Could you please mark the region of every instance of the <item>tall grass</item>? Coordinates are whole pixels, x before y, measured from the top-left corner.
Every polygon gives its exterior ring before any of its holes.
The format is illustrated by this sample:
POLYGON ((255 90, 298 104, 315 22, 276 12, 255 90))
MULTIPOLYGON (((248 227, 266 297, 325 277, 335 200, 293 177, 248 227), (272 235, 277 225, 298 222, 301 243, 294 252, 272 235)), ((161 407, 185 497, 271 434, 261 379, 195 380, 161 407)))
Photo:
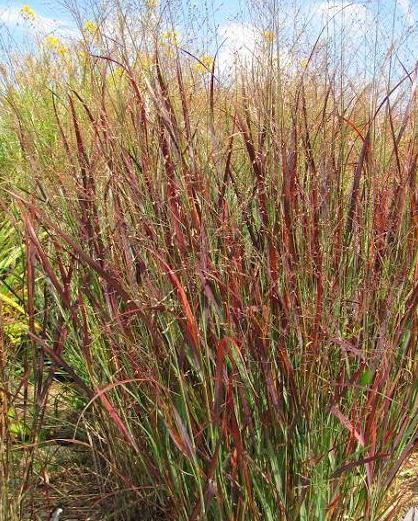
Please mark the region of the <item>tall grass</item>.
MULTIPOLYGON (((286 72, 275 57, 273 38, 268 38, 256 61, 239 69, 233 82, 222 83, 215 61, 207 66, 172 43, 169 50, 156 39, 151 49, 108 47, 102 32, 93 49, 79 47, 64 55, 38 57, 4 93, 2 111, 21 145, 20 186, 10 188, 22 219, 26 248, 26 309, 29 316, 29 335, 41 395, 56 370, 66 371, 94 413, 94 444, 105 497, 114 496, 116 519, 136 519, 140 512, 151 519, 288 520, 396 519, 397 505, 388 509, 385 493, 402 463, 412 451, 418 435, 417 368, 417 212, 416 71, 404 71, 400 80, 384 88, 340 84, 347 77, 313 64, 322 51, 317 45, 304 65, 286 72), (42 332, 36 326, 37 317, 48 315, 42 332)), ((127 18, 112 42, 130 33, 127 18)))

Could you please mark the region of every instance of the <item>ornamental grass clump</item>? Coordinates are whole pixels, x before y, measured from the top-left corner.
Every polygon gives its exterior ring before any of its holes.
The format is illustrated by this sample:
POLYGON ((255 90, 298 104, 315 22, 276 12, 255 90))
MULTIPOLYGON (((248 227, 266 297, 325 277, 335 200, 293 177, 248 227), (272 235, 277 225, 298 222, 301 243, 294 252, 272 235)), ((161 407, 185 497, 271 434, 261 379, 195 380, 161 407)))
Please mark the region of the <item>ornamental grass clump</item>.
MULTIPOLYGON (((283 69, 272 49, 277 43, 274 31, 263 32, 269 50, 238 70, 232 81, 223 82, 216 56, 193 59, 193 52, 182 53, 178 34, 171 29, 153 49, 89 53, 81 65, 52 86, 36 82, 37 103, 28 105, 22 89, 13 85, 2 103, 21 146, 20 171, 25 174, 24 189, 10 188, 22 219, 26 248, 27 308, 33 357, 67 373, 85 401, 85 412, 93 411, 92 442, 105 496, 111 490, 119 519, 131 519, 147 510, 166 519, 297 520, 396 519, 397 504, 388 508, 385 493, 405 458, 412 452, 418 434, 417 335, 418 329, 417 214, 416 70, 405 70, 392 84, 357 86, 328 62, 322 70, 311 65, 327 51, 316 45, 302 67, 283 69), (35 318, 52 309, 41 333, 35 326, 35 318), (196 72, 205 73, 207 81, 194 82, 196 72), (175 48, 176 59, 167 56, 167 46, 175 48)), ((105 42, 104 30, 94 28, 105 42)))

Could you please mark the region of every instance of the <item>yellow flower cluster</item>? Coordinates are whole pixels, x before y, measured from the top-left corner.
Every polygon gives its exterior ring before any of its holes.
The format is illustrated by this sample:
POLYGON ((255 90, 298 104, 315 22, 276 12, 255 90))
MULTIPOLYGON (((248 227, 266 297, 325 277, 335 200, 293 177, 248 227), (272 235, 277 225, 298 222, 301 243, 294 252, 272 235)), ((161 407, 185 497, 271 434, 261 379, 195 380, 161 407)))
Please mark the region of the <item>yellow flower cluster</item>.
POLYGON ((179 36, 177 32, 173 30, 171 30, 163 33, 162 34, 163 44, 170 44, 176 46, 179 44, 179 36))
POLYGON ((20 8, 20 13, 24 20, 32 22, 35 20, 36 16, 36 14, 34 10, 28 5, 23 5, 21 9, 20 8))
POLYGON ((276 36, 274 32, 270 31, 264 31, 262 34, 263 40, 268 43, 272 43, 275 39, 276 36))
POLYGON ((86 63, 88 63, 91 57, 90 53, 83 48, 80 48, 75 50, 75 55, 80 63, 83 63, 83 67, 86 63))
POLYGON ((214 62, 214 58, 212 56, 208 55, 205 55, 201 56, 198 63, 194 64, 193 69, 196 72, 202 74, 206 73, 210 73, 212 70, 214 62))
POLYGON ((44 46, 48 49, 52 51, 61 56, 63 56, 67 55, 69 51, 68 48, 62 42, 59 38, 53 35, 50 35, 44 38, 44 46))
POLYGON ((153 61, 152 56, 146 53, 141 53, 139 56, 139 62, 141 69, 145 71, 149 71, 153 65, 153 61))
POLYGON ((115 78, 119 79, 123 77, 125 73, 125 69, 123 67, 119 66, 118 66, 113 70, 113 74, 114 78, 115 78))
POLYGON ((156 0, 146 0, 145 3, 146 8, 150 10, 152 10, 156 9, 157 5, 158 5, 158 1, 156 0))
POLYGON ((91 20, 87 20, 84 24, 83 29, 84 27, 85 32, 86 32, 95 37, 97 37, 99 30, 99 28, 97 24, 91 20))

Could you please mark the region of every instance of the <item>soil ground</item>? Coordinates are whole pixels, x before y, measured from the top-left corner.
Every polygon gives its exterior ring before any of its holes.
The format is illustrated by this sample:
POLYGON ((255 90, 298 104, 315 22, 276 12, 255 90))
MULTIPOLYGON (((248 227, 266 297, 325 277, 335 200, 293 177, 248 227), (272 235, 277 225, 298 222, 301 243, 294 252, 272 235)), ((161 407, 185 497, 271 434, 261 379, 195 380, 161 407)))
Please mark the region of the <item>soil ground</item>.
MULTIPOLYGON (((27 521, 49 521, 51 514, 58 506, 64 510, 58 521, 103 521, 118 520, 117 514, 111 514, 112 498, 101 490, 97 483, 102 482, 105 486, 105 478, 97 479, 90 449, 83 444, 71 444, 54 441, 54 438, 71 438, 74 431, 70 428, 76 424, 80 414, 68 407, 68 387, 57 383, 53 385, 50 395, 51 411, 50 409, 51 429, 50 441, 41 451, 41 460, 38 467, 44 470, 37 472, 38 482, 34 491, 35 501, 27 515, 27 521), (62 429, 63 424, 68 427, 62 429)), ((396 505, 396 516, 388 518, 392 521, 402 521, 408 510, 413 506, 418 506, 418 449, 412 455, 401 469, 390 488, 388 495, 390 504, 396 505)), ((145 508, 140 518, 134 517, 135 521, 162 521, 161 516, 154 516, 145 508)))
MULTIPOLYGON (((48 521, 50 512, 57 506, 61 506, 64 511, 60 521, 107 521, 109 512, 105 500, 100 500, 100 492, 97 486, 97 481, 92 471, 82 463, 75 463, 74 448, 61 448, 59 452, 63 470, 50 478, 49 484, 39 484, 39 509, 30 520, 37 521, 48 521), (64 464, 67 457, 67 465, 64 464)), ((391 488, 390 494, 391 498, 399 497, 398 513, 394 519, 396 521, 401 521, 412 506, 418 506, 418 450, 411 457, 399 473, 391 488)))
POLYGON ((411 507, 415 507, 418 506, 418 450, 416 450, 402 468, 395 479, 391 488, 390 497, 394 497, 399 496, 400 508, 400 512, 397 520, 401 521, 411 507))

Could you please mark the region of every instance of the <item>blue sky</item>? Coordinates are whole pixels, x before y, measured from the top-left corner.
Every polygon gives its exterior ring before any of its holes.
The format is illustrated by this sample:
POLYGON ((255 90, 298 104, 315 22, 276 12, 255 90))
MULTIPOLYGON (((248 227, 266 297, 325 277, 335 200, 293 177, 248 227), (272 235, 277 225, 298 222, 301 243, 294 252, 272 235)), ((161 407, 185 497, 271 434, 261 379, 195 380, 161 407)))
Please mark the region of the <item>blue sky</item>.
MULTIPOLYGON (((302 7, 301 12, 307 16, 319 6, 331 6, 330 12, 343 6, 345 12, 349 14, 348 19, 356 9, 366 9, 371 13, 375 14, 379 11, 381 16, 391 20, 395 7, 397 11, 397 18, 404 22, 408 21, 416 25, 418 17, 418 0, 314 0, 301 0, 297 2, 282 0, 276 0, 281 9, 296 3, 298 7, 302 7)), ((71 24, 71 16, 62 6, 62 2, 55 0, 0 0, 0 19, 16 32, 23 29, 17 26, 13 27, 13 20, 7 24, 7 13, 17 13, 22 6, 26 4, 33 8, 40 17, 66 23, 71 24)), ((184 4, 193 4, 203 11, 208 7, 215 15, 216 24, 223 24, 235 18, 238 13, 245 17, 245 11, 246 0, 182 0, 184 4)), ((85 8, 89 4, 88 0, 79 0, 78 4, 85 8)), ((167 0, 163 0, 160 4, 164 5, 167 0)), ((249 0, 256 5, 257 1, 253 2, 249 0)))
MULTIPOLYGON (((330 20, 327 32, 340 35, 342 27, 346 36, 347 48, 358 53, 358 58, 365 64, 376 40, 382 46, 382 53, 392 40, 399 48, 399 56, 410 68, 418 58, 418 34, 417 30, 418 10, 418 0, 295 0, 277 0, 282 27, 283 52, 289 55, 296 46, 299 52, 307 52, 321 30, 326 20, 330 20), (300 9, 295 17, 295 3, 300 9), (296 33, 304 36, 295 38, 296 33)), ((224 41, 221 58, 227 65, 236 53, 251 55, 260 41, 260 31, 268 28, 267 9, 253 8, 251 17, 244 7, 247 0, 175 0, 189 6, 194 5, 194 11, 202 13, 209 12, 210 24, 218 42, 224 41)), ((19 11, 23 5, 28 4, 37 14, 36 26, 39 33, 48 34, 52 33, 61 36, 75 36, 76 29, 70 15, 57 0, 0 0, 0 37, 4 44, 9 33, 17 44, 31 46, 31 37, 35 32, 31 25, 22 21, 19 11)), ((197 25, 197 38, 205 33, 205 24, 197 25)), ((249 0, 253 7, 269 0, 249 0)), ((79 0, 79 5, 85 8, 90 0, 79 0)), ((86 9, 85 15, 88 19, 90 15, 86 9)), ((168 0, 160 0, 162 6, 168 0)), ((181 31, 181 19, 178 19, 181 31)), ((335 47, 336 56, 339 50, 335 47)))
MULTIPOLYGON (((6 10, 18 10, 24 5, 28 5, 34 9, 36 13, 42 16, 54 19, 60 19, 69 20, 70 18, 67 11, 62 6, 62 2, 54 0, 29 0, 25 1, 11 0, 0 0, 0 12, 6 10)), ((243 0, 226 0, 224 1, 208 2, 215 7, 217 21, 221 23, 226 20, 234 17, 238 12, 242 10, 243 0)), ((78 4, 85 8, 89 4, 84 0, 79 0, 78 4)), ((199 7, 203 6, 205 2, 201 1, 194 1, 193 3, 199 7)))
POLYGON ((38 13, 45 16, 52 17, 58 17, 65 16, 65 10, 62 6, 61 3, 53 0, 30 0, 26 1, 8 0, 0 0, 0 9, 14 8, 19 8, 25 5, 29 5, 38 13))
POLYGON ((23 5, 28 5, 34 9, 38 15, 54 19, 69 19, 68 13, 60 4, 60 3, 53 0, 30 0, 26 1, 12 0, 0 0, 0 12, 3 11, 14 10, 18 11, 23 5))

